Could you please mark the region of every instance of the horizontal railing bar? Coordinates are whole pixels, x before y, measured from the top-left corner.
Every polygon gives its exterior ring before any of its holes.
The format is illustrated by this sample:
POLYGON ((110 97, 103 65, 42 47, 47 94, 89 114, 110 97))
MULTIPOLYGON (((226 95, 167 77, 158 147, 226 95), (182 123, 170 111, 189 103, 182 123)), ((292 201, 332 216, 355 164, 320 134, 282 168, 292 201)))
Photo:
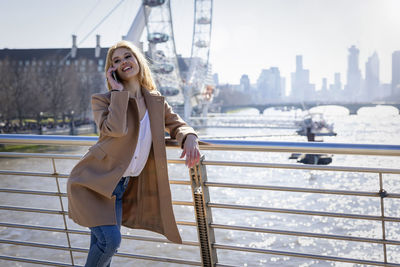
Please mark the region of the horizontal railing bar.
POLYGON ((257 211, 268 212, 283 213, 290 214, 307 215, 327 217, 335 217, 340 218, 357 219, 370 220, 383 221, 400 222, 400 218, 394 217, 386 217, 367 215, 352 214, 340 213, 335 213, 315 211, 300 210, 290 209, 285 209, 271 208, 252 206, 241 205, 225 204, 210 203, 209 202, 207 206, 214 208, 234 209, 243 210, 257 211))
MULTIPOLYGON (((325 189, 303 188, 291 187, 269 186, 258 185, 246 184, 224 183, 208 182, 204 182, 204 186, 214 187, 218 187, 248 189, 263 190, 282 191, 291 192, 314 193, 326 194, 345 195, 359 196, 374 197, 380 197, 379 193, 360 191, 333 190, 325 189)), ((384 198, 400 198, 400 194, 388 194, 384 198)))
MULTIPOLYGON (((268 208, 264 207, 250 206, 240 205, 226 204, 208 203, 208 206, 214 208, 234 209, 243 210, 269 212, 282 213, 303 215, 307 215, 327 217, 332 217, 354 219, 372 220, 383 221, 400 222, 400 218, 394 217, 384 217, 368 215, 349 214, 341 213, 336 213, 313 211, 286 209, 268 208)), ((65 211, 50 210, 30 208, 11 206, 0 206, 0 210, 20 211, 25 212, 29 212, 66 215, 69 213, 65 211)), ((196 226, 195 222, 191 223, 187 222, 184 225, 196 226)))
POLYGON ((78 265, 73 265, 55 262, 45 261, 38 260, 25 258, 13 257, 0 255, 0 260, 13 261, 29 263, 41 265, 58 266, 71 266, 78 267, 82 267, 84 266, 78 265))
POLYGON ((185 160, 175 159, 168 159, 168 161, 167 159, 168 163, 177 164, 185 164, 185 160))
POLYGON ((190 226, 197 226, 196 222, 182 221, 177 221, 175 222, 179 225, 190 226))
MULTIPOLYGON (((213 150, 248 151, 273 152, 294 152, 317 153, 349 154, 368 155, 391 156, 400 156, 400 145, 368 144, 329 143, 321 142, 294 142, 272 141, 259 141, 237 140, 222 140, 200 139, 200 149, 205 150, 213 150)), ((98 136, 77 136, 55 135, 0 134, 0 143, 5 144, 30 144, 53 145, 67 145, 90 146, 95 144, 98 140, 98 136)), ((170 148, 179 148, 178 143, 174 140, 166 139, 166 145, 170 148)))
POLYGON ((268 163, 248 162, 242 162, 220 161, 210 161, 206 160, 202 162, 205 165, 221 166, 240 167, 247 167, 270 168, 289 169, 310 170, 333 171, 358 172, 377 173, 400 174, 400 169, 380 168, 353 167, 336 166, 314 165, 287 164, 268 163))
MULTIPOLYGON (((33 176, 37 177, 56 178, 68 178, 70 174, 66 174, 56 173, 57 174, 51 173, 31 172, 18 171, 4 170, 0 170, 0 175, 4 175, 21 176, 33 176)), ((170 184, 185 185, 191 185, 190 181, 174 180, 170 180, 170 184)))
MULTIPOLYGON (((217 161, 203 161, 203 165, 216 166, 245 167, 268 168, 288 169, 309 170, 334 171, 354 172, 377 173, 396 174, 400 174, 400 169, 380 168, 353 167, 335 166, 310 165, 288 164, 263 163, 249 162, 239 162, 217 161)), ((53 177, 63 178, 67 178, 70 176, 67 174, 63 174, 59 173, 55 174, 51 173, 27 172, 19 171, 4 170, 0 170, 0 175, 11 175, 30 176, 53 177)), ((176 184, 190 184, 189 182, 185 181, 180 181, 176 184)))
MULTIPOLYGON (((88 249, 75 248, 71 247, 71 248, 63 246, 45 244, 43 243, 38 243, 19 241, 0 239, 0 243, 16 245, 22 246, 37 247, 51 249, 69 251, 88 253, 88 249)), ((182 264, 187 264, 197 266, 201 266, 201 262, 198 262, 186 260, 171 258, 159 257, 143 255, 130 254, 126 253, 116 253, 113 255, 121 257, 134 258, 138 259, 155 261, 182 264)))
POLYGON ((59 154, 38 153, 28 153, 10 152, 0 152, 0 157, 7 157, 26 158, 40 158, 59 159, 69 159, 78 160, 83 157, 82 156, 82 155, 59 154))
MULTIPOLYGON (((69 229, 67 230, 64 228, 47 227, 30 225, 17 224, 7 223, 0 223, 0 227, 4 227, 20 229, 25 229, 42 231, 55 232, 66 233, 84 235, 90 235, 90 231, 74 230, 69 229)), ((122 239, 126 239, 152 242, 165 243, 174 243, 167 239, 150 237, 133 235, 122 235, 122 239)), ((199 246, 199 242, 189 241, 183 241, 181 245, 199 246)))
MULTIPOLYGON (((11 158, 9 157, 22 158, 36 158, 57 159, 67 159, 78 160, 82 158, 83 154, 81 155, 63 154, 59 154, 39 153, 31 153, 11 152, 0 152, 0 157, 6 157, 11 158)), ((185 160, 173 159, 168 159, 167 161, 168 163, 183 164, 185 163, 185 160)))
POLYGON ((379 266, 400 266, 400 264, 391 263, 387 263, 376 261, 365 260, 348 258, 329 256, 310 254, 299 253, 293 252, 284 251, 270 250, 254 248, 225 245, 217 243, 213 244, 214 248, 220 249, 240 251, 258 253, 277 255, 284 256, 295 257, 315 259, 321 260, 341 262, 346 262, 350 263, 363 264, 379 266))
POLYGON ((191 182, 190 181, 174 180, 170 180, 170 182, 169 180, 170 184, 181 185, 191 185, 191 182))
MULTIPOLYGON (((67 232, 72 233, 76 231, 72 230, 67 230, 63 228, 48 227, 29 225, 20 224, 6 223, 0 223, 0 227, 14 228, 23 229, 35 230, 44 231, 56 232, 65 233, 67 232)), ((90 234, 90 232, 87 233, 90 234)), ((82 232, 84 232, 83 230, 82 232)))
POLYGON ((20 207, 12 206, 0 206, 0 210, 18 211, 25 212, 42 213, 51 214, 64 215, 68 213, 66 212, 54 210, 41 209, 31 208, 20 207))
POLYGON ((200 139, 200 149, 205 150, 218 150, 222 151, 226 150, 233 151, 246 151, 269 152, 293 152, 316 153, 341 154, 366 155, 393 156, 400 156, 400 145, 362 144, 335 143, 315 142, 295 142, 273 141, 260 141, 238 140, 218 140, 200 139))
POLYGON ((0 170, 0 175, 4 175, 23 176, 32 176, 39 177, 54 178, 58 177, 59 178, 67 178, 70 176, 67 174, 53 173, 49 173, 31 172, 15 171, 5 170, 0 170))
POLYGON ((92 146, 97 142, 98 138, 97 136, 77 136, 55 135, 37 135, 15 134, 0 134, 0 143, 5 144, 25 144, 48 145, 60 145, 83 146, 92 146))
MULTIPOLYGON (((66 211, 49 210, 43 209, 27 208, 23 207, 9 206, 0 206, 0 210, 20 211, 23 212, 43 213, 49 214, 64 215, 68 215, 68 212, 66 211)), ((179 225, 192 226, 197 226, 195 222, 181 221, 179 221, 175 222, 179 225)))
MULTIPOLYGON (((45 196, 56 196, 67 197, 67 194, 65 193, 52 192, 40 191, 25 190, 15 189, 6 189, 0 188, 0 193, 7 193, 26 194, 36 195, 45 196)), ((193 202, 187 201, 172 201, 173 205, 193 206, 194 205, 193 202)))
POLYGON ((189 206, 194 206, 194 203, 189 201, 172 201, 173 206, 174 205, 189 206))
POLYGON ((40 191, 27 190, 13 189, 8 189, 0 188, 0 193, 7 193, 26 194, 36 195, 47 196, 56 196, 67 197, 67 194, 65 193, 52 192, 40 191))
MULTIPOLYGON (((68 247, 56 245, 47 244, 43 243, 39 243, 22 241, 10 240, 4 239, 0 239, 0 243, 7 244, 17 245, 24 246, 35 247, 51 249, 68 251, 70 248, 68 247)), ((72 248, 71 249, 72 251, 72 248)))
POLYGON ((317 238, 330 239, 339 240, 359 242, 364 242, 381 244, 396 245, 400 245, 400 241, 394 240, 387 240, 368 238, 360 237, 346 236, 338 235, 324 234, 304 232, 279 230, 253 227, 236 226, 232 225, 216 224, 212 223, 211 226, 215 229, 233 230, 263 233, 275 234, 284 235, 299 236, 317 238))

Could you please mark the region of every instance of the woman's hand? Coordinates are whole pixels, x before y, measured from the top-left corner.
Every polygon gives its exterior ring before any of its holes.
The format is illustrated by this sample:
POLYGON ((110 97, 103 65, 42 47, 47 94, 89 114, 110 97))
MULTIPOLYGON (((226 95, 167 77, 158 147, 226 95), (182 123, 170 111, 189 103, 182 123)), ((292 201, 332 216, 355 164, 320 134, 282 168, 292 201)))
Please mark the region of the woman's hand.
POLYGON ((123 89, 123 85, 119 82, 115 80, 112 74, 113 71, 116 71, 116 68, 112 66, 110 66, 110 67, 107 71, 107 72, 106 76, 107 80, 111 86, 112 89, 115 90, 122 91, 123 89))
POLYGON ((200 158, 200 154, 197 135, 192 134, 188 134, 186 137, 184 144, 183 150, 181 155, 180 158, 184 158, 186 154, 186 160, 185 165, 189 168, 193 167, 194 166, 199 162, 200 158))

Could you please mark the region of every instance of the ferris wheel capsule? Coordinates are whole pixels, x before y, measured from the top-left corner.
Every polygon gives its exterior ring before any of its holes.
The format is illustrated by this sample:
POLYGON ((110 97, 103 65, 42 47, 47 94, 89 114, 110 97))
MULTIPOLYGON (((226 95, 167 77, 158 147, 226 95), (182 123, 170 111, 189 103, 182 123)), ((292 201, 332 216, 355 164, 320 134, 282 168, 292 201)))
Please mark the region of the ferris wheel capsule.
POLYGON ((210 24, 211 21, 209 17, 200 17, 197 21, 198 24, 210 24))
POLYGON ((165 2, 165 0, 143 0, 143 5, 149 6, 152 7, 163 5, 165 2))
POLYGON ((202 40, 199 40, 194 44, 198 47, 203 48, 208 47, 208 43, 206 41, 202 40))
POLYGON ((169 40, 169 36, 166 34, 159 32, 153 32, 148 35, 148 41, 151 43, 160 43, 167 42, 169 40))
POLYGON ((174 66, 171 64, 163 63, 165 64, 157 64, 153 66, 153 72, 163 74, 167 74, 171 73, 174 69, 174 66))

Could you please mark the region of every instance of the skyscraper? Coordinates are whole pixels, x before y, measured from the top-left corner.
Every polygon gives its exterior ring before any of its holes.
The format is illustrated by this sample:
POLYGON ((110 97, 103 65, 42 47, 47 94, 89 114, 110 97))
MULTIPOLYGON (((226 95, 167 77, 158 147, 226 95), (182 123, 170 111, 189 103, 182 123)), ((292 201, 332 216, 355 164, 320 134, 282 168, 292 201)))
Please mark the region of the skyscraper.
POLYGON ((360 94, 361 88, 361 72, 359 68, 359 49, 358 49, 353 45, 348 49, 349 53, 348 58, 347 81, 347 83, 345 87, 345 93, 348 100, 354 101, 358 100, 360 94))
POLYGON ((330 93, 331 100, 335 101, 342 99, 343 95, 342 85, 341 81, 341 77, 340 73, 335 73, 334 76, 334 83, 330 85, 329 91, 330 93))
POLYGON ((400 97, 400 50, 393 52, 392 57, 392 96, 395 96, 400 97))
POLYGON ((248 92, 250 89, 250 80, 248 76, 249 75, 243 74, 240 79, 240 90, 244 92, 248 92))
POLYGON ((309 83, 309 70, 305 69, 303 69, 302 59, 302 55, 297 55, 296 58, 296 72, 292 73, 291 76, 291 85, 292 83, 291 91, 291 95, 294 99, 296 101, 310 100, 314 97, 315 89, 315 85, 309 83))
POLYGON ((379 90, 380 90, 379 68, 379 60, 378 56, 376 52, 374 52, 374 54, 368 58, 368 60, 365 65, 365 90, 362 95, 363 100, 369 101, 373 100, 379 96, 380 94, 379 90))
POLYGON ((325 92, 326 93, 328 89, 327 82, 327 78, 323 77, 325 78, 322 78, 322 82, 321 91, 325 92))
POLYGON ((282 83, 279 68, 275 67, 271 67, 270 69, 263 69, 257 81, 257 88, 262 98, 263 98, 268 101, 280 100, 282 97, 282 87, 281 89, 282 83))

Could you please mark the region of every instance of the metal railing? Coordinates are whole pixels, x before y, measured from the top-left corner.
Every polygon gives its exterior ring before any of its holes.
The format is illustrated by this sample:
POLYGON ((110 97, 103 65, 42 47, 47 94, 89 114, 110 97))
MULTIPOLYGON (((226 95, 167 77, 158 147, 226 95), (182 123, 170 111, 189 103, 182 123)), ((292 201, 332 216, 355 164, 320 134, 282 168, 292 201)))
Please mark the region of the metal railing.
MULTIPOLYGON (((400 263, 389 262, 388 257, 387 246, 400 246, 400 240, 386 239, 387 223, 400 223, 400 217, 385 216, 385 199, 400 199, 400 193, 386 191, 383 185, 384 175, 393 174, 400 175, 400 169, 391 168, 307 165, 272 163, 206 160, 207 151, 213 150, 222 151, 283 152, 322 153, 369 156, 400 156, 400 146, 394 145, 343 144, 323 143, 276 142, 212 140, 202 140, 201 149, 204 154, 200 163, 189 171, 189 180, 170 180, 170 184, 192 186, 192 201, 173 201, 174 206, 194 206, 195 221, 177 221, 178 225, 197 227, 198 241, 183 240, 183 246, 199 247, 201 261, 117 252, 116 257, 180 264, 186 266, 233 266, 219 262, 217 256, 219 251, 240 252, 275 255, 301 259, 309 259, 381 266, 400 266, 400 263), (249 168, 304 170, 316 170, 330 172, 349 172, 369 174, 377 174, 379 187, 374 192, 366 191, 279 186, 214 182, 207 179, 207 166, 249 168), (211 201, 213 189, 226 188, 238 190, 248 190, 305 193, 320 195, 354 196, 380 199, 380 215, 306 210, 221 203, 211 201), (379 222, 381 226, 381 237, 379 238, 298 231, 216 223, 211 213, 218 210, 247 211, 273 214, 277 213, 286 215, 317 216, 325 218, 343 218, 367 222, 379 222), (305 253, 226 244, 216 241, 215 231, 237 231, 253 233, 300 237, 351 242, 357 242, 382 246, 382 260, 361 259, 313 253, 305 253)), ((67 212, 63 205, 63 200, 66 196, 65 188, 61 188, 59 178, 68 178, 68 173, 58 173, 55 159, 67 159, 78 160, 81 156, 60 154, 1 152, 0 157, 31 158, 51 159, 53 168, 52 172, 41 172, 14 170, 0 170, 0 175, 50 177, 56 179, 57 191, 53 192, 0 188, 0 193, 19 194, 58 197, 61 210, 20 207, 0 204, 0 210, 41 214, 51 214, 62 216, 64 227, 62 228, 0 222, 0 227, 8 229, 22 229, 66 233, 67 246, 54 245, 43 243, 21 241, 1 238, 0 243, 5 244, 68 251, 70 256, 70 263, 64 263, 10 256, 0 255, 0 260, 15 261, 54 266, 76 266, 74 252, 87 253, 88 249, 71 246, 70 235, 90 235, 89 231, 76 230, 68 228, 67 212)), ((97 137, 18 135, 0 135, 0 144, 25 144, 91 146, 97 141, 97 137)), ((167 239, 133 235, 123 235, 123 239, 162 243, 170 243, 167 239)), ((167 148, 178 149, 177 143, 172 140, 166 140, 167 148)), ((183 164, 184 160, 168 159, 169 164, 183 164)))

